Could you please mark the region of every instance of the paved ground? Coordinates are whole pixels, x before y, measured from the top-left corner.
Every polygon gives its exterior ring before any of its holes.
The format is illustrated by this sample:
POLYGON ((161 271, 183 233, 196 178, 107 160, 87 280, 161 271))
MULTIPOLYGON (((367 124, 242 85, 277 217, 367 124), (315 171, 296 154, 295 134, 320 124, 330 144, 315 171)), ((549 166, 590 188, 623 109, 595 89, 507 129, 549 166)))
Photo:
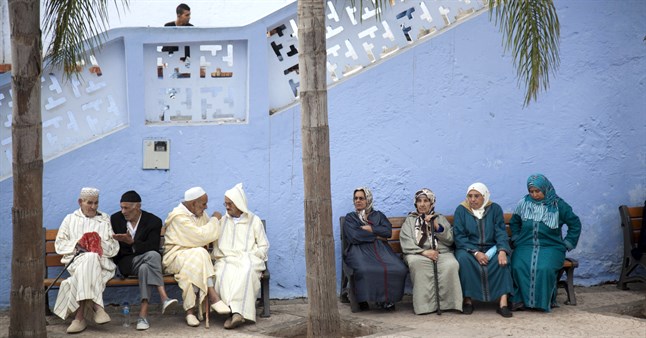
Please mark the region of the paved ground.
MULTIPOLYGON (((419 316, 413 315, 410 297, 398 304, 395 312, 370 311, 352 314, 348 304, 339 304, 340 317, 351 322, 355 331, 371 337, 498 337, 508 336, 573 337, 646 337, 646 319, 638 317, 646 303, 646 286, 638 283, 630 285, 634 290, 619 291, 614 284, 586 288, 576 287, 578 306, 563 305, 549 313, 529 311, 514 312, 514 318, 506 319, 496 314, 494 304, 476 304, 476 311, 469 316, 454 312, 446 312, 439 316, 434 314, 419 316)), ((128 337, 132 336, 177 337, 252 337, 269 336, 278 329, 295 328, 306 319, 307 305, 304 299, 294 300, 272 301, 271 318, 259 318, 256 324, 245 324, 235 330, 226 330, 222 328, 225 318, 212 314, 209 329, 205 328, 204 323, 194 329, 186 325, 179 306, 169 314, 161 316, 158 306, 154 306, 150 316, 151 328, 146 331, 136 331, 133 326, 124 329, 116 307, 109 307, 108 311, 112 317, 112 322, 101 326, 91 325, 82 333, 73 337, 128 337)), ((71 320, 64 321, 52 316, 47 318, 48 337, 72 337, 64 333, 71 320)), ((4 311, 0 313, 0 337, 8 337, 8 312, 4 311)), ((561 288, 559 295, 559 302, 564 302, 565 294, 561 288)))

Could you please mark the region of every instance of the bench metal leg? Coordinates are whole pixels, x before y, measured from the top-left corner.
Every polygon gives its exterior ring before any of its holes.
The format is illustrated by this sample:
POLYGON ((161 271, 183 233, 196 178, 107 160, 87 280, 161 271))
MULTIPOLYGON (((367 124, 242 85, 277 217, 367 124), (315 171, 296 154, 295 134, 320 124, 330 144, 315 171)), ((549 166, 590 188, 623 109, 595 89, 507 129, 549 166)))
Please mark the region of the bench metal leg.
MULTIPOLYGON (((45 294, 45 312, 46 316, 50 316, 53 315, 50 308, 49 307, 49 299, 47 291, 45 294)), ((45 289, 46 291, 46 288, 45 289)))
POLYGON ((622 268, 619 280, 616 287, 622 290, 629 290, 628 283, 640 282, 646 283, 646 276, 640 275, 631 275, 639 266, 646 267, 646 255, 639 261, 631 257, 624 257, 623 262, 622 268))
POLYGON ((354 288, 354 283, 350 277, 348 288, 348 297, 350 302, 351 308, 352 313, 360 312, 360 307, 355 295, 354 288))
POLYGON ((348 279, 343 269, 341 269, 341 284, 340 293, 339 295, 341 303, 350 303, 349 296, 348 283, 349 285, 348 279))
POLYGON ((261 297, 263 305, 263 310, 259 317, 261 317, 265 318, 270 317, 270 310, 269 283, 269 279, 264 277, 261 281, 261 297))
POLYGON ((564 303, 567 305, 577 305, 576 296, 574 290, 573 278, 574 268, 572 267, 570 268, 565 269, 566 277, 566 283, 565 287, 567 295, 567 299, 569 299, 564 303))

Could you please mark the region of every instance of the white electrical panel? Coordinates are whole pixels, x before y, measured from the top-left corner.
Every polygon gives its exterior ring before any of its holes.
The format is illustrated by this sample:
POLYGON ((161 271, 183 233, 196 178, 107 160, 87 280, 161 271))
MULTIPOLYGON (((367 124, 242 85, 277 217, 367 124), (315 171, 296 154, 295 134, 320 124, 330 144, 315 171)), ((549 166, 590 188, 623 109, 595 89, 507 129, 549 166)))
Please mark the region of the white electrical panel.
POLYGON ((169 169, 170 149, 170 140, 164 139, 145 139, 143 142, 143 169, 158 169, 167 170, 169 169))

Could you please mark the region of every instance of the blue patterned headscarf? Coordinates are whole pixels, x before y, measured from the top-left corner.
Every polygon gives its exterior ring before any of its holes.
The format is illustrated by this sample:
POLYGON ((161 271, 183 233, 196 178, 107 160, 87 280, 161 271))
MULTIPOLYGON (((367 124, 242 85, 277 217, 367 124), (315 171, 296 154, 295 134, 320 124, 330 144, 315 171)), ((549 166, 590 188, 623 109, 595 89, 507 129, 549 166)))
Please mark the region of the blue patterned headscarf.
POLYGON ((530 194, 528 194, 520 200, 515 211, 516 214, 520 215, 523 220, 532 220, 545 223, 550 228, 555 230, 558 226, 558 202, 559 198, 551 182, 542 174, 532 174, 527 181, 527 190, 531 187, 539 189, 544 195, 544 199, 538 201, 533 199, 530 194))

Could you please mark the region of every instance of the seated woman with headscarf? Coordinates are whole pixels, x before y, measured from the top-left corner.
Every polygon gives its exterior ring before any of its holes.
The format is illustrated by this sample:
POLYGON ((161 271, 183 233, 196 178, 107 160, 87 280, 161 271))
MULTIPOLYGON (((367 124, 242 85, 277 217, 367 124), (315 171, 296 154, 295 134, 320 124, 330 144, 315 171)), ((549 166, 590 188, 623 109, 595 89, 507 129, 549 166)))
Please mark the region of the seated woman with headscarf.
POLYGON ((460 265, 459 272, 464 299, 463 310, 464 314, 471 314, 474 308, 472 303, 473 299, 485 302, 499 300, 499 307, 497 312, 504 317, 513 317, 508 305, 508 296, 513 290, 511 271, 508 265, 510 252, 509 239, 506 230, 502 208, 497 204, 490 201, 490 194, 488 189, 483 183, 475 183, 468 187, 466 198, 455 210, 453 227, 456 249, 455 255, 460 265))
POLYGON ((360 306, 361 310, 368 310, 368 302, 376 302, 377 307, 390 311, 395 310, 395 303, 401 300, 404 291, 405 281, 408 272, 407 268, 399 256, 394 253, 386 240, 392 235, 392 225, 381 211, 373 210, 373 200, 371 191, 367 188, 361 187, 353 191, 355 211, 347 214, 342 229, 344 237, 348 244, 343 254, 343 260, 354 272, 352 276, 355 297, 360 306))
POLYGON ((550 312, 552 306, 556 306, 557 274, 563 265, 566 251, 576 248, 581 231, 581 223, 579 217, 573 213, 571 206, 558 196, 549 180, 541 174, 534 174, 529 177, 527 181, 528 194, 519 201, 510 222, 510 227, 512 231, 513 260, 511 265, 514 284, 513 309, 532 308, 550 312), (563 224, 567 224, 567 235, 563 238, 561 229, 563 224))
POLYGON ((445 217, 434 212, 435 194, 430 189, 422 189, 415 193, 414 202, 416 211, 409 214, 404 223, 400 235, 400 241, 406 262, 409 267, 413 284, 413 305, 415 314, 425 314, 441 310, 455 309, 462 312, 463 296, 458 272, 459 268, 458 262, 453 253, 453 229, 445 217))

